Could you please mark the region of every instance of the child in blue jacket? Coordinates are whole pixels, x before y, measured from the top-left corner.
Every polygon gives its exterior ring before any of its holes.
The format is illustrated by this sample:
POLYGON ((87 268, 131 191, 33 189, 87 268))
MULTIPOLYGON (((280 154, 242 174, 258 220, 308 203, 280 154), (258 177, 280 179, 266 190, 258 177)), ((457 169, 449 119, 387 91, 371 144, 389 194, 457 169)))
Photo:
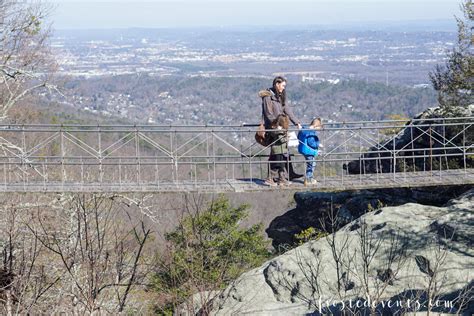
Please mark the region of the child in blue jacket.
POLYGON ((306 161, 306 176, 304 182, 304 186, 317 184, 317 181, 313 178, 313 174, 315 167, 316 163, 315 158, 318 154, 318 150, 320 145, 318 136, 316 131, 322 129, 322 123, 320 118, 314 118, 309 127, 302 126, 304 127, 298 134, 299 145, 298 146, 298 152, 304 156, 306 161))

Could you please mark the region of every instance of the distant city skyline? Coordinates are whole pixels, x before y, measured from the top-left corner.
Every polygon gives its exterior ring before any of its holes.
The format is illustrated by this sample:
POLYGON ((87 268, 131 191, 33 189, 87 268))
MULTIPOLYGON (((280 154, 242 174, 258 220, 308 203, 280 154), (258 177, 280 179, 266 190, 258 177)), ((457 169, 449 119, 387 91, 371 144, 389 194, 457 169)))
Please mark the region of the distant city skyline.
POLYGON ((50 19, 55 29, 97 29, 142 27, 146 28, 207 27, 253 26, 266 26, 331 25, 367 23, 389 23, 409 21, 416 22, 443 20, 452 20, 454 25, 454 15, 460 15, 459 6, 461 2, 457 0, 374 0, 354 1, 302 0, 293 1, 247 0, 239 1, 231 0, 211 1, 189 0, 172 1, 154 0, 143 1, 117 0, 86 1, 68 0, 52 0, 55 9, 50 19))

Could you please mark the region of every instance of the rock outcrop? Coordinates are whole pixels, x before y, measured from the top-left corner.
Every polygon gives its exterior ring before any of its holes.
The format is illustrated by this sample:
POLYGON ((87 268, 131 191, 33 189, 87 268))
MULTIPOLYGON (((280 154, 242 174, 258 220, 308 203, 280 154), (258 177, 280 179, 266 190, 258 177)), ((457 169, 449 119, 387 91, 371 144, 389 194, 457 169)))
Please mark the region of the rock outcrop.
MULTIPOLYGON (((357 160, 351 161, 344 166, 349 174, 385 173, 394 171, 399 172, 406 170, 425 170, 454 169, 474 166, 474 160, 468 156, 465 162, 461 151, 454 146, 461 147, 465 144, 471 144, 474 140, 474 128, 469 124, 463 125, 462 122, 469 121, 445 120, 446 115, 440 107, 430 108, 414 117, 414 121, 408 122, 397 135, 378 144, 370 149, 357 160), (395 164, 393 158, 393 151, 398 151, 395 164), (439 159, 438 155, 447 155, 447 158, 439 159), (409 151, 400 151, 402 149, 409 149, 409 151), (427 155, 434 158, 426 159, 427 155), (461 123, 456 125, 449 124, 461 123), (446 125, 443 123, 451 123, 446 125)), ((460 107, 452 110, 457 117, 472 117, 474 113, 474 103, 466 108, 460 107)))
POLYGON ((282 215, 275 218, 266 230, 267 234, 272 240, 272 244, 275 249, 286 248, 293 245, 296 241, 295 234, 312 227, 318 230, 329 230, 331 214, 337 215, 336 230, 366 213, 370 210, 378 209, 382 206, 396 206, 408 203, 417 203, 425 205, 442 206, 452 199, 459 196, 474 187, 470 185, 460 186, 431 187, 414 189, 406 188, 365 190, 334 192, 299 192, 294 195, 296 207, 282 215))
POLYGON ((474 188, 443 206, 430 206, 412 203, 374 210, 349 223, 335 233, 307 243, 267 262, 260 267, 245 273, 213 301, 215 315, 303 315, 308 314, 317 315, 330 313, 341 314, 341 310, 368 314, 370 305, 381 314, 388 315, 427 310, 430 298, 432 311, 455 313, 462 309, 461 314, 470 315, 474 310, 474 274, 474 188))

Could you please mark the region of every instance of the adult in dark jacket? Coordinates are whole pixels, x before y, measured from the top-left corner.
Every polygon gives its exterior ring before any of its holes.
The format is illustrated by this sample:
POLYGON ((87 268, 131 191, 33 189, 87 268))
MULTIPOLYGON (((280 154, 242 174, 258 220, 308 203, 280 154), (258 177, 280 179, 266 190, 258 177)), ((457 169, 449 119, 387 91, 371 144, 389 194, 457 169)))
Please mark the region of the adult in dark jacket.
POLYGON ((269 130, 273 121, 277 118, 279 114, 286 114, 291 122, 301 130, 301 126, 300 122, 293 113, 292 109, 290 107, 286 102, 286 79, 278 75, 273 81, 272 87, 268 89, 259 91, 259 95, 262 99, 262 114, 264 122, 265 128, 269 130))
MULTIPOLYGON (((259 95, 262 99, 262 116, 264 123, 266 129, 271 129, 271 125, 280 114, 286 114, 291 122, 301 130, 301 124, 294 114, 291 108, 286 102, 286 85, 287 81, 284 77, 278 76, 273 79, 272 87, 266 90, 260 90, 259 95)), ((289 163, 289 176, 290 180, 302 177, 304 175, 295 173, 291 161, 289 163)), ((291 159, 288 155, 288 160, 292 160, 291 159)))

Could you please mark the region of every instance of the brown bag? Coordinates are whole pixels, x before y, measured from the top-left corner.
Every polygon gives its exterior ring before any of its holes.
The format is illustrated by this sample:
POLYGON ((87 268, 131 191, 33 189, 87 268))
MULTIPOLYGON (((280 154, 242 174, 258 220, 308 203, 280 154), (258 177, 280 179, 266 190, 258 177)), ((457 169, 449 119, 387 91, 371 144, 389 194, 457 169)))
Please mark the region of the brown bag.
MULTIPOLYGON (((255 134, 255 139, 257 143, 265 147, 269 146, 271 143, 271 142, 268 136, 268 134, 265 130, 264 119, 263 107, 262 110, 262 115, 261 122, 255 134)), ((270 103, 271 108, 273 109, 273 105, 274 104, 270 103)), ((262 108, 263 106, 263 96, 262 98, 262 108)))
POLYGON ((257 143, 265 147, 266 147, 270 144, 269 139, 265 130, 265 125, 264 127, 263 121, 259 126, 256 133, 255 134, 255 139, 257 143))

